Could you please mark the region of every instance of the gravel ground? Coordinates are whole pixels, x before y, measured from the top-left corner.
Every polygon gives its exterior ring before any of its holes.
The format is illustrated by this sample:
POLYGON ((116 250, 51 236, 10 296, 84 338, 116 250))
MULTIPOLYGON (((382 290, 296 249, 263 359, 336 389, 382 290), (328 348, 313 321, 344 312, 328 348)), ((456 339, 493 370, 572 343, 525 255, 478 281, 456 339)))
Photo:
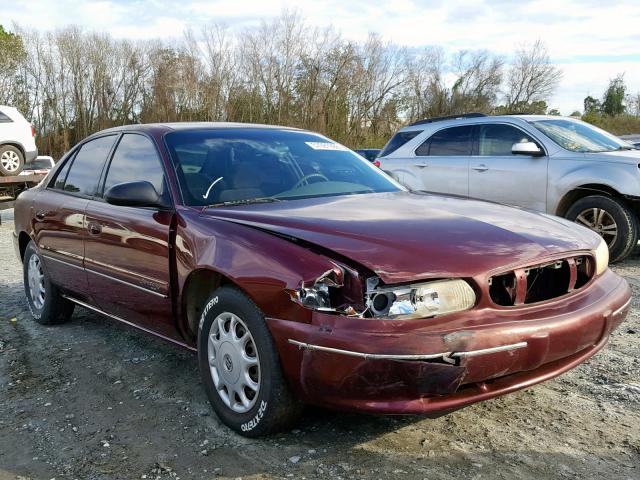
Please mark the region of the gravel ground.
POLYGON ((10 233, 13 227, 10 212, 3 212, 0 234, 0 433, 0 479, 215 478, 405 478, 409 479, 472 478, 573 478, 640 479, 640 259, 636 256, 614 268, 630 282, 635 294, 630 315, 602 353, 560 378, 508 396, 478 404, 435 420, 411 417, 375 417, 308 409, 297 429, 265 439, 249 441, 225 428, 211 411, 199 381, 195 356, 78 307, 72 321, 58 327, 42 327, 31 320, 23 296, 21 266, 14 256, 10 233))

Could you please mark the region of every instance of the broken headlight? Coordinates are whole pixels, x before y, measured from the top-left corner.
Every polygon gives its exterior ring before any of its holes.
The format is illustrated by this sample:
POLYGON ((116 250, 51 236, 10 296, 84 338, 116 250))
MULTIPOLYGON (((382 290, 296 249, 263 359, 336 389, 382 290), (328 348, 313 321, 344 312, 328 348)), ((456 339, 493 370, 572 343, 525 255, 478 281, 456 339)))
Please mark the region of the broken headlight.
POLYGON ((321 275, 311 286, 305 286, 303 283, 296 293, 297 299, 303 306, 316 310, 332 310, 331 299, 329 288, 338 288, 342 286, 343 272, 339 268, 329 270, 321 275))
POLYGON ((377 287, 379 281, 376 277, 367 280, 366 304, 373 317, 403 318, 424 318, 442 315, 471 309, 475 305, 476 299, 475 292, 467 282, 461 279, 439 280, 404 286, 377 287))

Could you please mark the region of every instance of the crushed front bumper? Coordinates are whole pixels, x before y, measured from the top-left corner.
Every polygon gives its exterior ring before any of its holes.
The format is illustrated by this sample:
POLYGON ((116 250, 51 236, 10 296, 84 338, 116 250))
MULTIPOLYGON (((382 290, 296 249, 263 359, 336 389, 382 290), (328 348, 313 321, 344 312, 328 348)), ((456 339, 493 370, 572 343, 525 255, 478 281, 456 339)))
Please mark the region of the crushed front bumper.
POLYGON ((344 409, 390 414, 417 414, 438 415, 474 403, 527 387, 563 373, 597 353, 607 342, 610 332, 620 324, 628 312, 631 292, 625 280, 609 270, 582 291, 546 304, 517 308, 486 309, 435 319, 398 321, 354 318, 315 313, 310 324, 269 318, 268 324, 276 342, 287 379, 304 402, 344 409))

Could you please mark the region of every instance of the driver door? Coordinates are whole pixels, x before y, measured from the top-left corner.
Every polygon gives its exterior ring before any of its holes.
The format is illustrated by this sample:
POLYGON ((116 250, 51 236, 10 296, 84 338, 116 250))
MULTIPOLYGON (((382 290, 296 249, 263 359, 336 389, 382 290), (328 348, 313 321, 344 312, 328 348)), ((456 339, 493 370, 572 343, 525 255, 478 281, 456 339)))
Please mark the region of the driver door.
POLYGON ((96 197, 87 205, 86 214, 87 234, 85 244, 85 266, 90 292, 101 309, 107 313, 170 337, 175 337, 177 333, 173 325, 170 282, 170 254, 169 238, 173 212, 147 207, 133 207, 108 204, 103 199, 104 193, 112 186, 120 183, 145 180, 151 183, 161 195, 168 195, 163 168, 154 143, 151 139, 141 134, 125 133, 118 142, 96 197))

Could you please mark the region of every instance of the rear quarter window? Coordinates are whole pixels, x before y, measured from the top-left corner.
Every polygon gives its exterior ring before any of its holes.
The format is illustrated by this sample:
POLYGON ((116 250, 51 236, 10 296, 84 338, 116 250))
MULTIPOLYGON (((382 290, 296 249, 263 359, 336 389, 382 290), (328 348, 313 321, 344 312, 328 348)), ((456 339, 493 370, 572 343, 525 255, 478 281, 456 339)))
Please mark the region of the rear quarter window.
POLYGON ((415 130, 411 131, 398 132, 394 135, 385 146, 378 156, 381 157, 388 155, 396 150, 420 134, 424 130, 415 130))

